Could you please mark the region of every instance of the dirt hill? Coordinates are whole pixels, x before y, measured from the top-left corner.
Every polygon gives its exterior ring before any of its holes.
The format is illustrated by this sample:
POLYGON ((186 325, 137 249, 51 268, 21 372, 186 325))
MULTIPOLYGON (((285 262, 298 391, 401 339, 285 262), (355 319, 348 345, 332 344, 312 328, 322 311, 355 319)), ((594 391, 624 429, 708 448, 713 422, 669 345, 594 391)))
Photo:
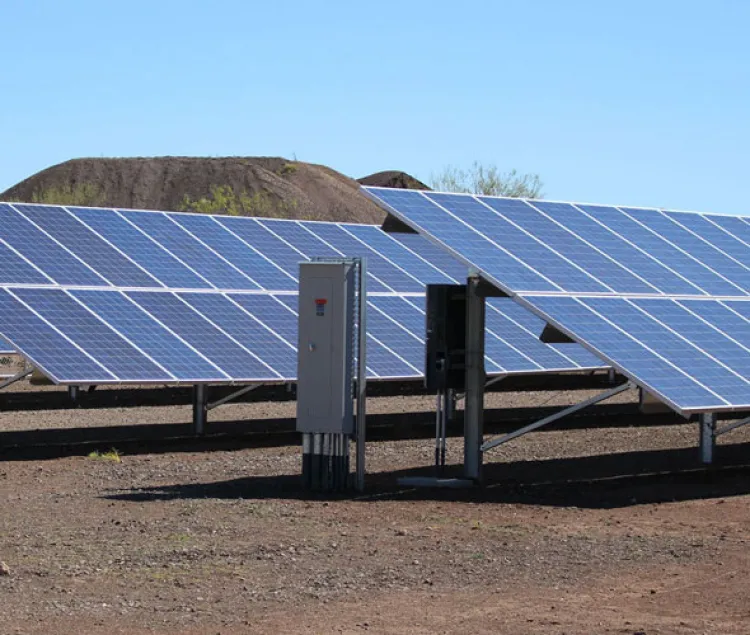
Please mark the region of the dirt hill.
POLYGON ((385 216, 378 206, 360 193, 359 183, 392 187, 427 187, 403 172, 381 172, 357 181, 325 166, 271 157, 229 157, 225 158, 159 157, 155 158, 88 158, 71 160, 48 168, 24 180, 0 195, 0 199, 42 203, 185 211, 309 219, 381 223, 385 216))

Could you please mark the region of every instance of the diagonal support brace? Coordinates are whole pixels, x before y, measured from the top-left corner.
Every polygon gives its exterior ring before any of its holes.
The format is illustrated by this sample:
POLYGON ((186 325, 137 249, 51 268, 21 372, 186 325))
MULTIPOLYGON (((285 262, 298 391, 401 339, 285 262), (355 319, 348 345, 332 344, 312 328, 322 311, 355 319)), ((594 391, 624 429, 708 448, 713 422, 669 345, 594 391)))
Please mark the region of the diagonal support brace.
POLYGON ((484 443, 481 447, 482 452, 485 452, 496 447, 547 425, 592 405, 596 404, 634 387, 633 382, 628 382, 611 389, 580 403, 566 408, 561 411, 512 432, 490 441, 484 443))
POLYGON ((715 431, 715 436, 719 436, 744 426, 750 424, 750 417, 740 420, 726 426, 715 431))
POLYGON ((27 369, 29 370, 24 370, 15 375, 0 383, 0 390, 1 390, 25 378, 33 373, 33 369, 27 369))
POLYGON ((228 395, 206 406, 206 410, 210 411, 234 400, 262 386, 262 383, 258 383, 247 386, 228 395))

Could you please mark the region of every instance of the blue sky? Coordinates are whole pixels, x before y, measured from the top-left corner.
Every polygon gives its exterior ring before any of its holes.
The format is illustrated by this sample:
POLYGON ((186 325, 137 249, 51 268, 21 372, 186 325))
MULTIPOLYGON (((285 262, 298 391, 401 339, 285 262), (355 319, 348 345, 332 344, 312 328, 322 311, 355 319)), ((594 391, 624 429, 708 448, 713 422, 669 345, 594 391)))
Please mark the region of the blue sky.
POLYGON ((39 170, 73 157, 183 155, 280 155, 328 165, 354 177, 385 169, 402 169, 424 180, 445 165, 468 166, 474 160, 541 174, 547 198, 727 212, 750 212, 746 187, 750 141, 750 3, 743 0, 507 1, 304 2, 206 1, 5 0, 2 4, 0 131, 0 191, 39 170))

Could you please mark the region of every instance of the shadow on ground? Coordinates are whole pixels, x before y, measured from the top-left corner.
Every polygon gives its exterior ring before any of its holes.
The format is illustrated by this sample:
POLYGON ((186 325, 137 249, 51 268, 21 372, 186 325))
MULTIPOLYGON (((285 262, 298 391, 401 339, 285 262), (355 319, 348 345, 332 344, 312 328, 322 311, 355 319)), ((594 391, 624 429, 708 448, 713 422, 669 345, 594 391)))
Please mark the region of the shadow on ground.
MULTIPOLYGON (((699 466, 696 448, 653 451, 643 451, 585 457, 495 463, 485 466, 484 487, 458 490, 398 487, 397 478, 405 476, 429 476, 433 472, 428 469, 381 473, 368 476, 368 491, 363 495, 357 495, 354 500, 364 503, 375 500, 432 500, 498 504, 522 504, 606 509, 633 505, 737 496, 750 493, 750 443, 720 446, 717 450, 716 463, 713 467, 699 466)), ((315 499, 301 487, 301 478, 297 475, 282 475, 274 477, 248 477, 219 482, 181 485, 111 492, 106 498, 136 502, 152 502, 177 499, 315 499)), ((458 466, 451 466, 447 475, 455 474, 458 466)))
MULTIPOLYGON (((151 454, 210 451, 297 445, 301 440, 295 429, 296 421, 288 417, 234 421, 209 422, 206 435, 199 437, 193 436, 191 423, 168 423, 10 431, 0 432, 0 460, 40 460, 87 454, 93 450, 115 448, 123 454, 151 454)), ((557 422, 540 431, 681 425, 687 421, 672 413, 645 415, 639 412, 637 404, 599 404, 557 422)), ((427 439, 435 437, 435 413, 431 411, 368 415, 368 442, 402 439, 427 439)), ((557 406, 493 409, 485 410, 485 432, 490 435, 509 432, 559 411, 557 406)), ((461 436, 463 432, 462 414, 459 410, 456 421, 449 425, 448 436, 461 436)))

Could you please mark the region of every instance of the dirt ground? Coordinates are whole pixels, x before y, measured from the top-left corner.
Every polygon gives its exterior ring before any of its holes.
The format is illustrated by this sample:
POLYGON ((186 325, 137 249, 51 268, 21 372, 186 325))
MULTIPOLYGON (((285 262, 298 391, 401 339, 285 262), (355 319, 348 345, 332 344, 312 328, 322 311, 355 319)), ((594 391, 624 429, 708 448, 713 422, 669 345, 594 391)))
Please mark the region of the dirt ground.
MULTIPOLYGON (((428 435, 433 399, 423 396, 374 397, 368 407, 374 417, 407 412, 417 425, 407 433, 376 433, 368 447, 368 488, 366 494, 329 500, 308 496, 300 489, 300 451, 295 434, 226 435, 181 443, 106 436, 123 428, 156 432, 190 421, 190 402, 178 392, 139 408, 114 391, 97 394, 97 407, 64 408, 60 389, 18 385, 0 395, 0 559, 8 568, 0 577, 0 633, 182 634, 279 633, 489 633, 746 634, 750 632, 750 466, 750 429, 744 428, 720 438, 716 467, 704 470, 697 463, 697 426, 674 418, 626 416, 601 408, 586 418, 534 432, 486 456, 485 487, 474 490, 414 490, 398 486, 398 476, 430 473, 434 446, 428 435), (97 432, 99 441, 50 447, 12 448, 19 439, 35 444, 54 428, 71 435, 97 432), (119 460, 88 455, 95 448, 105 453, 113 444, 120 452, 119 460)), ((490 394, 488 408, 528 409, 527 415, 595 395, 596 389, 558 392, 532 391, 490 394)), ((293 417, 294 401, 231 404, 210 414, 215 427, 293 417)), ((449 438, 449 463, 461 463, 461 438, 449 438)), ((632 409, 633 393, 623 393, 616 408, 632 409)), ((493 434, 520 424, 505 421, 488 431, 493 434)))

